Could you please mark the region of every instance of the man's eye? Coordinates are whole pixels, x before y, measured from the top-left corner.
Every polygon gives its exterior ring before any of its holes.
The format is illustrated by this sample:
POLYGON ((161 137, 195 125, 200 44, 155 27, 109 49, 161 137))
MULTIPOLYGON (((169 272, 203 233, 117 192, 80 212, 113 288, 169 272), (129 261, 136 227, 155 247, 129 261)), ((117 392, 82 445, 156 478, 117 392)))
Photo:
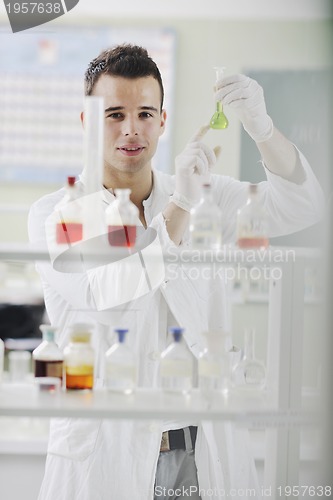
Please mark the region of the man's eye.
POLYGON ((107 114, 107 118, 115 119, 119 119, 122 118, 123 115, 121 113, 117 112, 113 113, 112 113, 108 115, 107 114))
POLYGON ((142 118, 148 118, 153 116, 151 113, 147 112, 141 112, 139 116, 142 118))

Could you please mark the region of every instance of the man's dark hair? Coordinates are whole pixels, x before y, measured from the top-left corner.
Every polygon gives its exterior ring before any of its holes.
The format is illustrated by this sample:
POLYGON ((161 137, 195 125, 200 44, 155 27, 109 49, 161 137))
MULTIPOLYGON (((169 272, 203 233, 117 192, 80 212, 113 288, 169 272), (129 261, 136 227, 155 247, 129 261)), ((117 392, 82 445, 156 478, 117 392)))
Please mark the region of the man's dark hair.
POLYGON ((85 73, 85 96, 92 95, 94 87, 101 75, 106 74, 106 75, 117 76, 132 79, 151 76, 156 79, 159 84, 161 92, 161 111, 163 106, 164 92, 162 80, 160 72, 155 62, 150 58, 146 49, 139 46, 128 44, 122 44, 110 49, 105 50, 101 54, 91 61, 85 73))

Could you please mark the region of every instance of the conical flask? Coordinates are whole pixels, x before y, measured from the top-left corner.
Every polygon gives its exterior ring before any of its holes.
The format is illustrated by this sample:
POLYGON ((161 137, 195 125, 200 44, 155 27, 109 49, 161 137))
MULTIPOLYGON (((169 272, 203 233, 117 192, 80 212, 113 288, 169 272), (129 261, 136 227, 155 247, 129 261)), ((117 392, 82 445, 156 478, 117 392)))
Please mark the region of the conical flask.
POLYGON ((232 379, 234 387, 248 389, 264 389, 266 382, 266 370, 264 364, 255 357, 255 328, 250 328, 245 330, 244 335, 244 354, 239 363, 235 365, 232 375, 232 379))
MULTIPOLYGON (((223 106, 221 101, 217 101, 216 104, 216 110, 210 121, 210 128, 219 130, 227 128, 229 123, 228 120, 223 111, 223 106)), ((225 67, 215 67, 216 75, 216 83, 223 78, 225 67)))

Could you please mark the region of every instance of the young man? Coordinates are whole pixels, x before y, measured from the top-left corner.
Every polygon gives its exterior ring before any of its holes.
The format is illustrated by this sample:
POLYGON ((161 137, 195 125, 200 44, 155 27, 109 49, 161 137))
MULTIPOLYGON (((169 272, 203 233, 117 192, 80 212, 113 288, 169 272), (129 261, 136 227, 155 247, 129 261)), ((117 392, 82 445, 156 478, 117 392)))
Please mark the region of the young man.
MULTIPOLYGON (((225 498, 224 492, 254 488, 260 498, 253 461, 247 448, 246 433, 228 424, 208 422, 200 423, 195 420, 154 422, 74 419, 57 419, 52 422, 45 475, 39 500, 92 500, 127 499, 148 500, 160 498, 225 498), (166 450, 161 441, 172 443, 166 450)), ((104 210, 113 201, 115 188, 131 188, 131 199, 139 211, 138 225, 156 230, 159 245, 166 251, 180 245, 187 245, 190 208, 198 201, 203 178, 209 176, 216 200, 223 212, 223 242, 235 242, 236 212, 246 202, 248 185, 228 177, 209 174, 216 161, 216 153, 201 141, 208 127, 201 128, 176 159, 175 177, 152 169, 151 163, 160 136, 164 130, 167 116, 163 106, 163 87, 159 70, 143 48, 124 44, 104 52, 89 64, 85 79, 86 95, 103 96, 105 105, 104 172, 101 202, 104 210)), ((162 279, 158 277, 150 288, 138 294, 139 285, 131 274, 126 282, 126 268, 109 264, 81 273, 74 274, 57 272, 50 264, 38 264, 38 268, 43 283, 46 306, 50 322, 59 326, 59 343, 62 348, 67 343, 70 324, 78 322, 93 323, 97 365, 96 384, 103 384, 103 356, 109 345, 113 326, 126 326, 130 330, 129 339, 139 362, 139 386, 155 388, 158 383, 158 353, 166 347, 168 326, 178 324, 186 328, 186 340, 194 355, 198 356, 204 344, 203 333, 208 330, 223 331, 226 327, 226 298, 223 283, 201 279, 193 280, 183 272, 172 276, 167 267, 162 279), (119 294, 128 299, 119 301, 119 294)), ((267 209, 270 220, 270 236, 289 233, 314 223, 320 218, 322 210, 322 192, 310 167, 299 151, 274 128, 271 118, 267 115, 263 92, 258 83, 243 75, 235 75, 218 82, 216 98, 234 110, 260 150, 268 179, 259 185, 260 199, 267 209)), ((29 234, 32 242, 45 244, 47 220, 64 193, 60 190, 43 198, 32 206, 29 219, 29 234)), ((79 183, 86 182, 83 174, 79 183)))

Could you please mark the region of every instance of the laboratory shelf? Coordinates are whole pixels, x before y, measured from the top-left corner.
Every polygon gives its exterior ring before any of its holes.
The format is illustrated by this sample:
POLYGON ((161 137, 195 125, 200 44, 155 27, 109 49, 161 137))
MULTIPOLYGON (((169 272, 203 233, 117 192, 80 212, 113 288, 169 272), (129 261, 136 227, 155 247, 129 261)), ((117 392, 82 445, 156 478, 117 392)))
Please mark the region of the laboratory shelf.
POLYGON ((122 248, 110 247, 103 235, 68 247, 54 247, 49 249, 44 246, 32 245, 27 243, 23 244, 0 244, 0 260, 19 261, 49 261, 51 252, 53 262, 56 267, 62 263, 79 261, 80 264, 87 262, 96 262, 100 265, 122 260, 139 252, 143 254, 145 258, 158 259, 162 258, 166 263, 199 264, 213 263, 218 264, 245 264, 249 265, 258 264, 279 266, 287 262, 294 262, 300 259, 305 259, 309 261, 321 259, 322 255, 322 250, 318 248, 286 247, 279 247, 271 246, 265 249, 240 249, 234 245, 225 245, 219 250, 199 250, 180 247, 172 247, 164 252, 158 245, 150 246, 151 239, 131 248, 122 248))
POLYGON ((55 417, 130 419, 141 419, 155 420, 195 418, 197 420, 231 421, 246 425, 251 424, 257 427, 294 426, 315 424, 318 420, 315 398, 306 398, 301 411, 277 409, 274 405, 273 399, 268 393, 257 391, 230 391, 227 396, 218 392, 203 394, 198 390, 194 390, 188 395, 165 393, 161 390, 147 389, 138 389, 130 395, 114 393, 102 389, 86 392, 71 392, 62 390, 52 393, 40 391, 32 384, 20 384, 3 383, 0 389, 0 416, 55 417))

